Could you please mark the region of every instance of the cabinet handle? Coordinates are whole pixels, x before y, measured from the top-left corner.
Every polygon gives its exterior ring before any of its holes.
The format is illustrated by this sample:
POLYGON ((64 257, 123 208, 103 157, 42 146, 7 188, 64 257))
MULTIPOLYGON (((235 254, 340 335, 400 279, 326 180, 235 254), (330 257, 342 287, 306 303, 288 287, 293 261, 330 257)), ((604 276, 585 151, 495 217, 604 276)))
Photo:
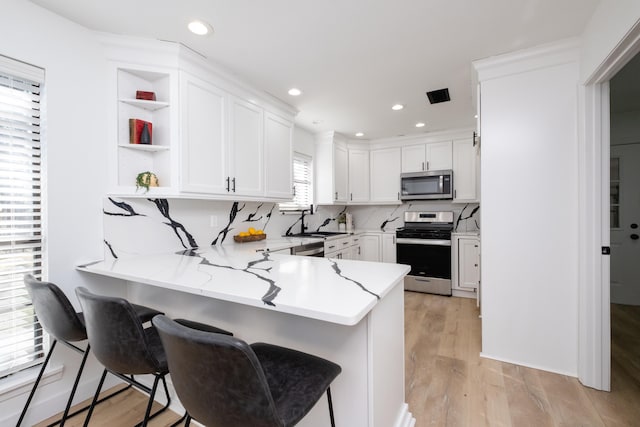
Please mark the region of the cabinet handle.
POLYGON ((328 249, 334 249, 335 247, 335 245, 331 245, 333 246, 329 246, 328 249))
POLYGON ((235 176, 232 180, 232 191, 235 192, 236 192, 236 180, 235 176))
POLYGON ((361 255, 361 247, 358 247, 358 255, 361 255))
POLYGON ((230 177, 227 177, 226 180, 226 191, 229 192, 230 190, 230 177))
POLYGON ((457 190, 454 190, 454 200, 457 196, 457 190))
POLYGON ((422 169, 424 172, 425 168, 425 162, 422 162, 422 169))
POLYGON ((346 245, 350 244, 348 243, 350 242, 344 242, 341 244, 346 245))
POLYGON ((335 200, 339 199, 338 198, 338 193, 336 190, 335 195, 335 200))
POLYGON ((353 196, 351 192, 350 194, 350 200, 352 201, 353 200, 353 196))
POLYGON ((296 188, 294 185, 292 188, 292 193, 295 198, 296 195, 296 188))
POLYGON ((426 164, 426 170, 430 170, 429 167, 429 161, 427 161, 426 164))
POLYGON ((398 191, 397 196, 397 200, 400 200, 400 194, 398 191))

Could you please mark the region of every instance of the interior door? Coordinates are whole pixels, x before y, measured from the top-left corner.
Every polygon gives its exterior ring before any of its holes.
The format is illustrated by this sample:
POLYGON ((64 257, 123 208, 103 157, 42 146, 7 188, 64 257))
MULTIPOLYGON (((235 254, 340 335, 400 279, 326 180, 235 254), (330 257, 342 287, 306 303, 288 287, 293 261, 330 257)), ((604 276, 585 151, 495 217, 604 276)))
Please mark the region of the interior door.
POLYGON ((640 266, 638 262, 640 258, 640 190, 638 186, 640 182, 640 143, 624 145, 612 145, 610 157, 611 167, 610 183, 611 259, 611 302, 621 304, 640 305, 640 266))

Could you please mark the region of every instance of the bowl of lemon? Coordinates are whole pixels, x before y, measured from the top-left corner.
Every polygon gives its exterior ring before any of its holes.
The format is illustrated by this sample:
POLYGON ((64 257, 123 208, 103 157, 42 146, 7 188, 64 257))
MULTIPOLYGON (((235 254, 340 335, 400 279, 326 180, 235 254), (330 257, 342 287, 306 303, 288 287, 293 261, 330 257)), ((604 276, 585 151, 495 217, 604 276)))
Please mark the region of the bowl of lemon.
POLYGON ((247 231, 243 231, 234 236, 234 241, 239 243, 257 241, 261 240, 266 239, 266 235, 263 230, 250 227, 247 231))

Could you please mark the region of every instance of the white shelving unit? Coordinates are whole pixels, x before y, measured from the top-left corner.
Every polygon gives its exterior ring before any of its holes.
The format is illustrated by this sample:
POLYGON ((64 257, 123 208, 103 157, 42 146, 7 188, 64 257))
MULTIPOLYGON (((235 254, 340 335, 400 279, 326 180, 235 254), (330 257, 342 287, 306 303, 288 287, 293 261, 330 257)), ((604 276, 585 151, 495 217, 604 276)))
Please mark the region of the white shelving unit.
POLYGON ((117 169, 115 186, 124 193, 135 192, 135 178, 140 172, 149 171, 155 173, 158 178, 160 186, 159 190, 164 191, 174 187, 175 171, 173 167, 172 136, 172 114, 176 100, 172 99, 172 86, 178 83, 171 80, 175 78, 170 71, 118 67, 116 71, 117 103, 117 169), (129 143, 129 119, 139 119, 152 123, 152 143, 148 145, 129 143), (135 99, 136 91, 154 91, 157 101, 135 99))

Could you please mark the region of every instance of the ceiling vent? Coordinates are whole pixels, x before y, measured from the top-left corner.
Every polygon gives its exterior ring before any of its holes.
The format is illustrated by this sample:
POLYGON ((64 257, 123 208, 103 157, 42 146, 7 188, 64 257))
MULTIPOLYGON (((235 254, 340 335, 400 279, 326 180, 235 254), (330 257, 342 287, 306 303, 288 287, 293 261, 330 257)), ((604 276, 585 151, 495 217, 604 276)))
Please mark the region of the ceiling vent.
POLYGON ((431 104, 433 104, 450 101, 449 91, 447 87, 443 89, 426 92, 427 95, 431 104))

